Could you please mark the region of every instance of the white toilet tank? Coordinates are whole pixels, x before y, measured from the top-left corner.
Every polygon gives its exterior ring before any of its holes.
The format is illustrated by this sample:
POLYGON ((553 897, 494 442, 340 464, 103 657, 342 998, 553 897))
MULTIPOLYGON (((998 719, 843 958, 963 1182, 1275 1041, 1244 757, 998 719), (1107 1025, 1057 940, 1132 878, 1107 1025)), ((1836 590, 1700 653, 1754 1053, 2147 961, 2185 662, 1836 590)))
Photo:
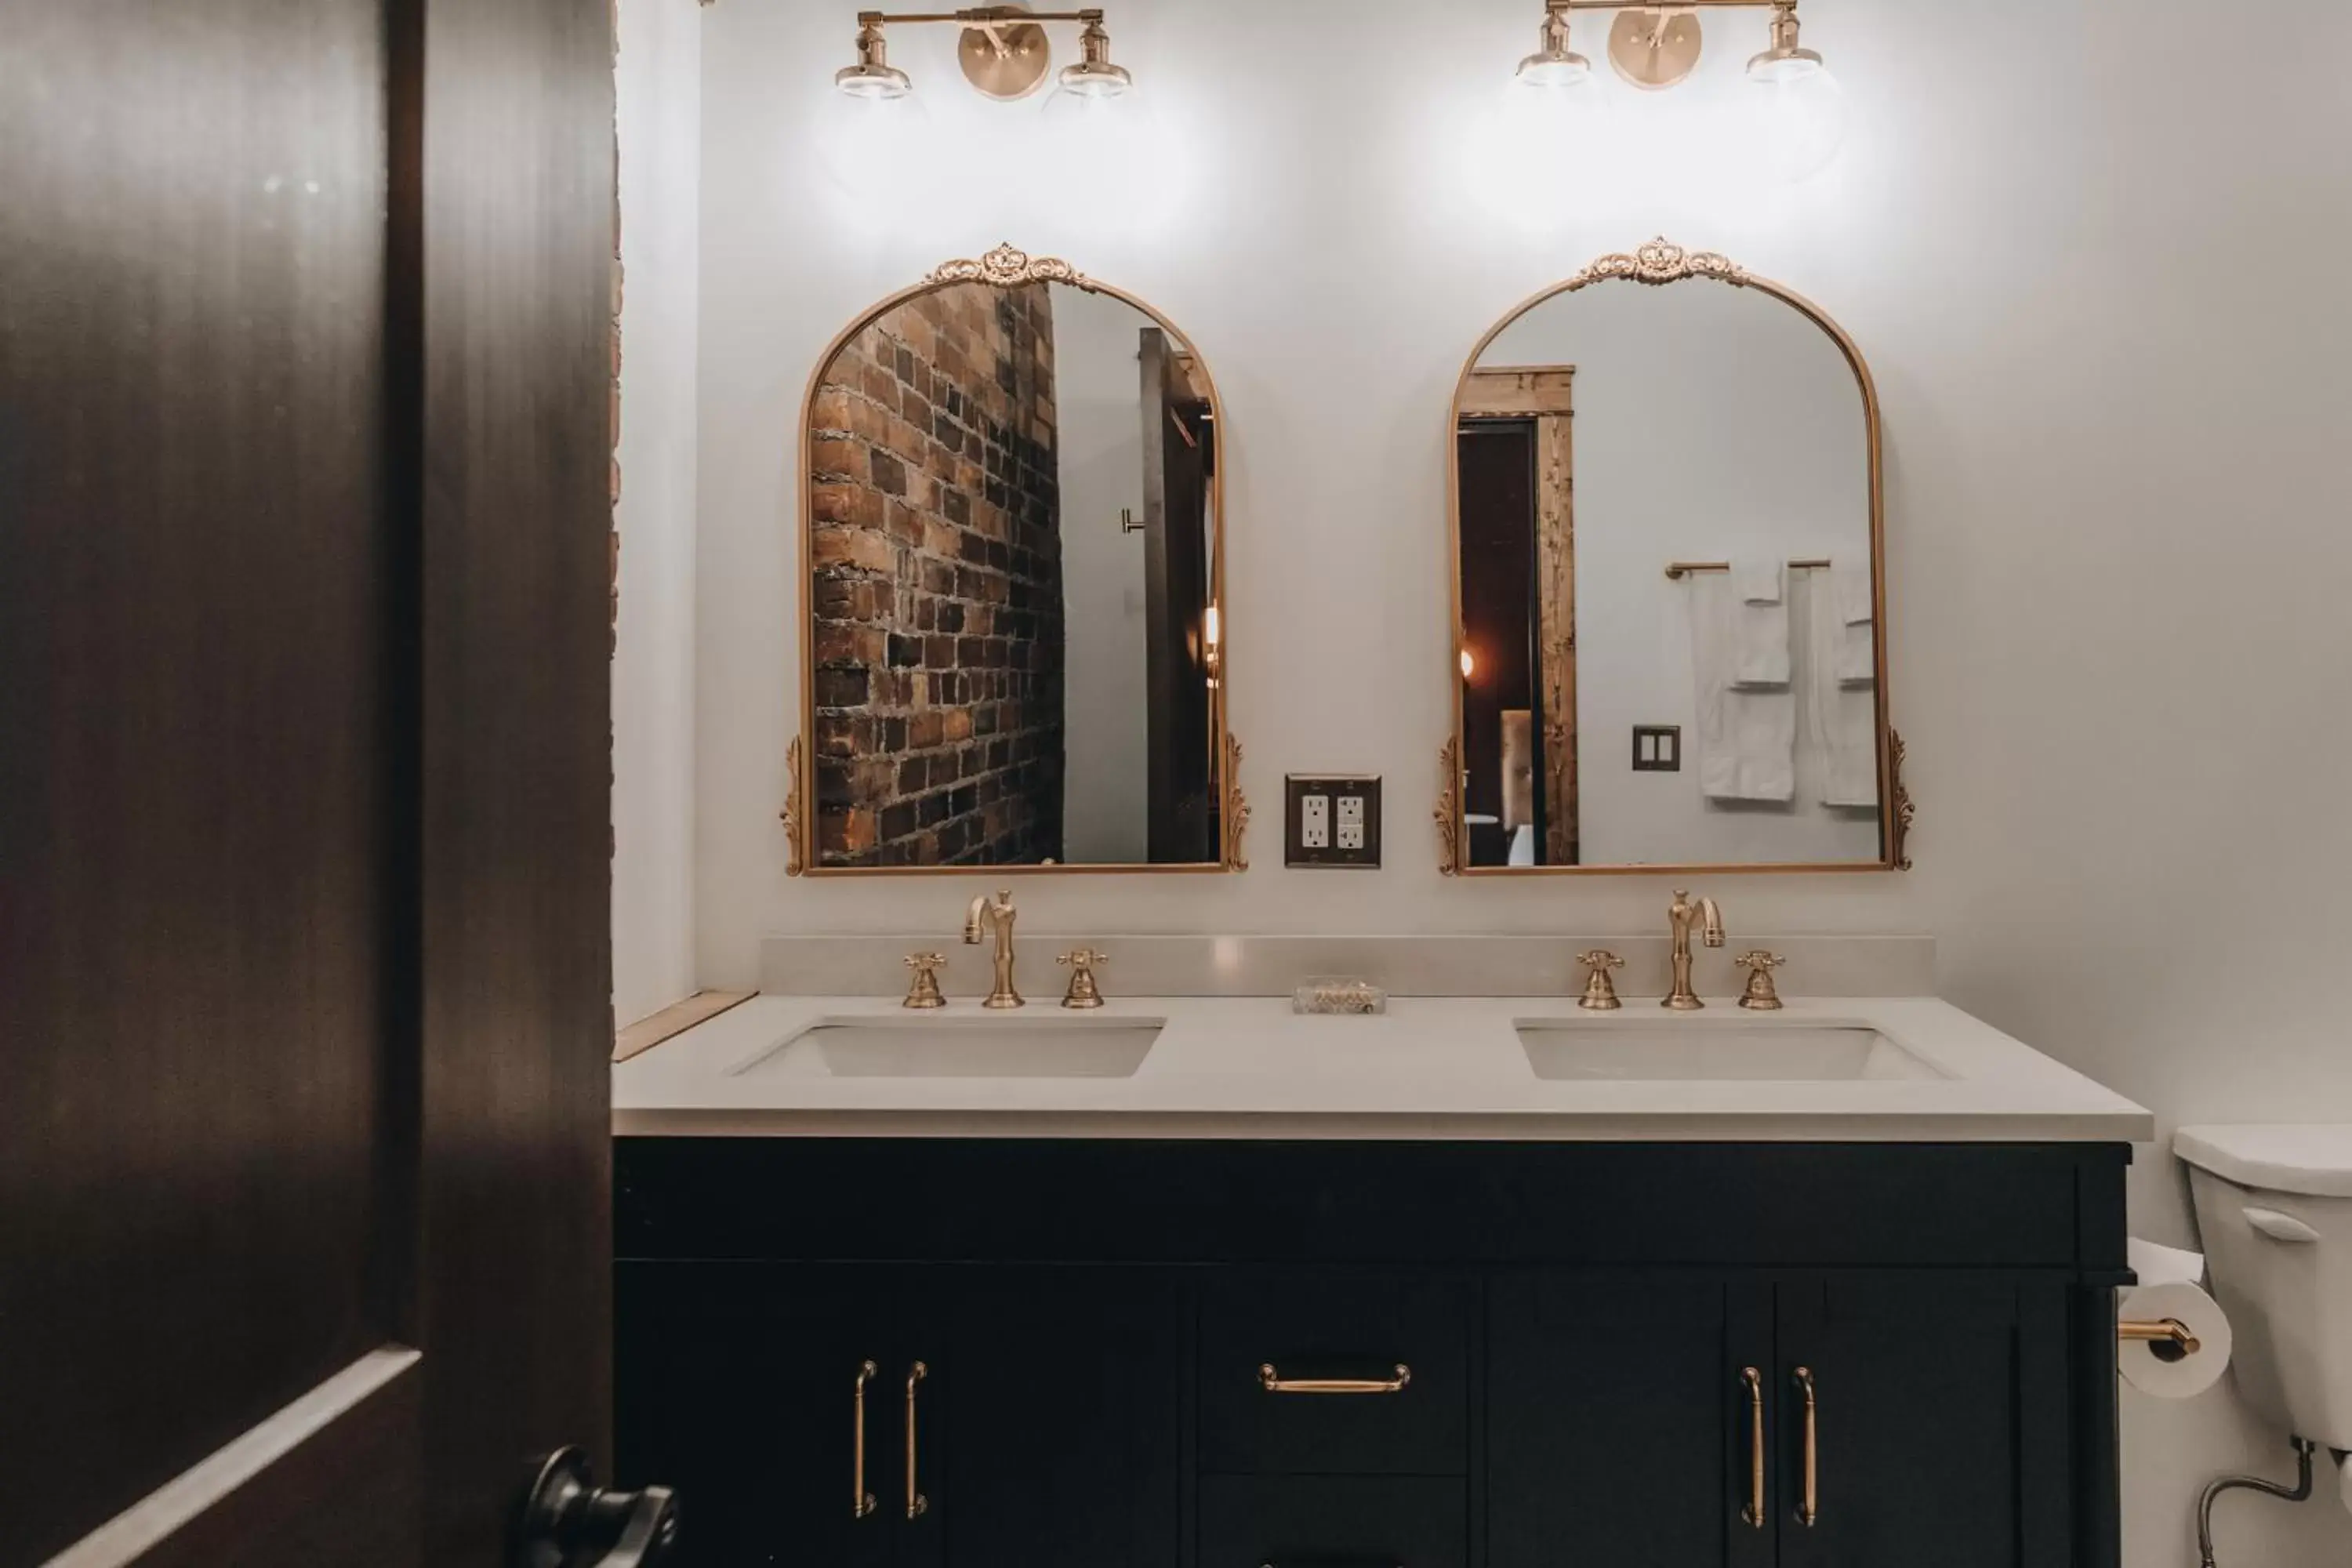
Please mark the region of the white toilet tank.
POLYGON ((2283 1431, 2339 1450, 2352 1447, 2352 1125, 2189 1126, 2175 1132, 2174 1151, 2189 1167, 2197 1217, 2213 1293, 2231 1321, 2235 1341, 2233 1374, 2247 1401, 2283 1431))

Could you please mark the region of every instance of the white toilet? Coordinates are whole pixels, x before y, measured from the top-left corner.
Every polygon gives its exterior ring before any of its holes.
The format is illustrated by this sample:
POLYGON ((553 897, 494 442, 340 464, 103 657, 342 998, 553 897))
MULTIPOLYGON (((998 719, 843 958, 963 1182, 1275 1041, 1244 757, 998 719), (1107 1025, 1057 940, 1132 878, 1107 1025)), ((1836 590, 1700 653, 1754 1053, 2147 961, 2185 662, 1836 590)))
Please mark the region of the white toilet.
MULTIPOLYGON (((2212 1290, 2234 1329, 2233 1376, 2247 1401, 2281 1431, 2339 1452, 2352 1448, 2352 1124, 2201 1126, 2179 1129, 2173 1141, 2176 1155, 2189 1165, 2194 1205, 2212 1290)), ((2345 1460, 2341 1479, 2347 1508, 2352 1508, 2352 1460, 2345 1460)))

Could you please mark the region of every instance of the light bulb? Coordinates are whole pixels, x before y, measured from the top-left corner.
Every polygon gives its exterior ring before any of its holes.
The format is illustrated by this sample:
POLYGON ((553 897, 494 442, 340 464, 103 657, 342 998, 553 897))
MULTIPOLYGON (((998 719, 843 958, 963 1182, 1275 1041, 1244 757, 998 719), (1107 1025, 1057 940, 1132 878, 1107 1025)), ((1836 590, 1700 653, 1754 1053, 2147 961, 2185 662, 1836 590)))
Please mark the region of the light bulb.
POLYGON ((1770 172, 1785 182, 1797 183, 1816 174, 1834 158, 1843 140, 1849 121, 1845 96, 1832 73, 1816 59, 1792 58, 1751 66, 1749 96, 1756 141, 1770 172))
POLYGON ((1784 182, 1796 183, 1817 174, 1837 153, 1846 131, 1847 114, 1843 93, 1816 51, 1801 47, 1795 0, 1776 0, 1768 49, 1748 62, 1753 136, 1770 171, 1784 182))
POLYGON ((1466 682, 1474 678, 1475 668, 1475 662, 1472 650, 1465 646, 1461 648, 1459 655, 1459 664, 1462 679, 1466 682))

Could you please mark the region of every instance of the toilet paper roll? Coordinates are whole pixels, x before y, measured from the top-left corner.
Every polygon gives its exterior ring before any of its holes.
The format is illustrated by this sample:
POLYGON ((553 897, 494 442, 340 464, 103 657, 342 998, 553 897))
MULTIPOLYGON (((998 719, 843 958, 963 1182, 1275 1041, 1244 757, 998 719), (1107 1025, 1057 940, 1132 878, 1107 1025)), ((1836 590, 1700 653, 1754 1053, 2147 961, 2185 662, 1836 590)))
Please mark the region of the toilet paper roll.
POLYGON ((2127 1262, 2142 1286, 2178 1282, 2202 1285, 2206 1260, 2200 1252, 2164 1246, 2133 1236, 2127 1240, 2127 1262))
POLYGON ((2118 1320, 2128 1321, 2179 1321, 2200 1342, 2197 1352, 2167 1360, 2171 1348, 2159 1342, 2124 1341, 2119 1345, 2118 1361, 2120 1374, 2137 1389, 2158 1398, 2177 1399, 2192 1397, 2212 1387, 2227 1371, 2233 1338, 2230 1323, 2219 1305, 2201 1289, 2182 1281, 2141 1286, 2125 1292, 2118 1304, 2118 1320))

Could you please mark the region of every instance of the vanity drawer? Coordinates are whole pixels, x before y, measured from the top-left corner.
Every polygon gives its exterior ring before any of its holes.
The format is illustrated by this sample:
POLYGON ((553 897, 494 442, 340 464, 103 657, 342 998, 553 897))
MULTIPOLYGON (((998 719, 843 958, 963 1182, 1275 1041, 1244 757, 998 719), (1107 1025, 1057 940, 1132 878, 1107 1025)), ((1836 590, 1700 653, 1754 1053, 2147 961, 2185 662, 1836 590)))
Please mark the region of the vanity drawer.
POLYGON ((1212 1476, 1202 1481, 1199 1568, 1462 1568, 1468 1559, 1465 1484, 1458 1479, 1423 1478, 1212 1476))
POLYGON ((1204 1292, 1200 1341, 1201 1446, 1204 1470, 1231 1473, 1460 1475, 1466 1469, 1468 1343, 1474 1287, 1457 1276, 1356 1270, 1266 1271, 1252 1269, 1219 1275, 1204 1292))

